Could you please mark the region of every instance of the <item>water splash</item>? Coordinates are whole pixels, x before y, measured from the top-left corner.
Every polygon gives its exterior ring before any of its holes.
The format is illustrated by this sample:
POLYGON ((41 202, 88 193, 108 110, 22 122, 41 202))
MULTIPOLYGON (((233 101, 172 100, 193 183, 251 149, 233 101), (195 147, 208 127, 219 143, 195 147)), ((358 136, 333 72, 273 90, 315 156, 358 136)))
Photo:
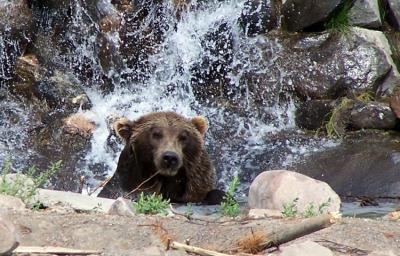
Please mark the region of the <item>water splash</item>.
MULTIPOLYGON (((316 139, 310 139, 296 129, 294 119, 295 102, 290 74, 278 65, 282 56, 282 47, 277 40, 261 36, 252 38, 245 37, 238 23, 245 0, 221 1, 193 1, 186 11, 182 12, 179 19, 174 15, 175 11, 172 3, 166 3, 160 7, 148 7, 146 19, 132 32, 127 33, 128 38, 136 38, 139 43, 146 43, 147 37, 152 36, 159 40, 156 45, 146 48, 148 52, 139 58, 139 64, 133 64, 125 52, 130 44, 115 31, 101 33, 98 23, 88 9, 78 0, 73 0, 71 4, 70 23, 66 28, 65 35, 59 39, 63 46, 67 45, 67 49, 55 49, 58 53, 49 61, 74 74, 84 85, 92 106, 91 110, 83 112, 98 125, 91 139, 91 148, 85 158, 83 169, 93 184, 99 181, 103 175, 111 175, 115 170, 118 156, 122 146, 110 133, 107 122, 108 117, 115 115, 134 119, 148 112, 164 110, 171 110, 187 116, 204 115, 209 119, 210 129, 206 138, 206 144, 217 170, 220 184, 225 184, 235 174, 239 174, 245 184, 254 178, 261 170, 288 166, 300 156, 310 151, 319 149, 327 142, 316 139), (102 65, 99 55, 98 41, 101 35, 106 39, 112 50, 111 54, 116 63, 107 68, 102 65), (156 35, 147 33, 153 19, 161 18, 163 23, 156 35), (102 90, 105 76, 111 89, 102 90)), ((102 0, 100 9, 106 14, 113 13, 113 7, 109 0, 102 0)), ((52 17, 44 17, 43 26, 46 33, 52 30, 52 17)), ((10 148, 17 148, 20 141, 16 141, 10 148)), ((141 15, 140 7, 134 15, 141 15)), ((129 22, 134 16, 126 18, 125 22, 129 22)), ((2 125, 0 129, 4 130, 6 126, 2 125)), ((0 45, 5 41, 0 39, 0 45)))

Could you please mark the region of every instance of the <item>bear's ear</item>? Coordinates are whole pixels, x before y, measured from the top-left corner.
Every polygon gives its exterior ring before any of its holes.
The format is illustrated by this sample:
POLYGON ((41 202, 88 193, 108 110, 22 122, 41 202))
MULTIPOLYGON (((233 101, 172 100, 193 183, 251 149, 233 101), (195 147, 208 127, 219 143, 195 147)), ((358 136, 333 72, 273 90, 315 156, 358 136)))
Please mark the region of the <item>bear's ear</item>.
POLYGON ((126 118, 121 118, 114 122, 113 127, 118 136, 125 140, 126 141, 128 141, 131 136, 132 132, 132 122, 126 118))
POLYGON ((208 124, 206 118, 202 116, 197 116, 193 118, 192 117, 191 122, 196 128, 200 133, 200 134, 204 135, 206 132, 208 128, 208 124))

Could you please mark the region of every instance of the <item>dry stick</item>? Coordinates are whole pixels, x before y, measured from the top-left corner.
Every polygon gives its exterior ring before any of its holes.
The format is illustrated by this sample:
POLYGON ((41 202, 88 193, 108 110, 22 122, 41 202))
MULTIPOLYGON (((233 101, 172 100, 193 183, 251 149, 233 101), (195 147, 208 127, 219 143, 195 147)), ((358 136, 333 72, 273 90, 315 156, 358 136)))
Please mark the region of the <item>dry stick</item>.
POLYGON ((171 242, 169 247, 180 250, 186 250, 184 251, 195 253, 199 255, 206 256, 230 256, 232 255, 217 252, 193 246, 192 246, 177 242, 171 242))
POLYGON ((126 198, 140 189, 141 187, 142 186, 147 182, 156 176, 159 172, 158 170, 157 172, 152 175, 147 179, 145 180, 141 183, 134 189, 125 195, 124 198, 126 198))
POLYGON ((46 247, 26 246, 18 246, 13 252, 13 254, 23 253, 36 254, 57 254, 78 255, 88 255, 92 254, 97 255, 101 254, 101 251, 89 250, 83 250, 67 248, 59 247, 52 247, 50 246, 46 247))
POLYGON ((91 192, 88 193, 88 195, 90 195, 97 191, 100 187, 103 187, 111 180, 112 176, 109 177, 105 179, 105 180, 100 183, 95 187, 94 188, 91 192))

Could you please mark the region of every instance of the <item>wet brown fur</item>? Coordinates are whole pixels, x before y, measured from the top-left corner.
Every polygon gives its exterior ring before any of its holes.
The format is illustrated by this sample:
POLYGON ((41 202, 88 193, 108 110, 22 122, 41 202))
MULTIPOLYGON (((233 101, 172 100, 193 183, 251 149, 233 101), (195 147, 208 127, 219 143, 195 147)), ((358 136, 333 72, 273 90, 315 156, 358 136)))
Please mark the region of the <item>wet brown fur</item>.
POLYGON ((119 120, 114 124, 114 128, 117 133, 126 143, 125 147, 121 154, 116 172, 122 189, 128 192, 156 172, 160 172, 154 179, 143 187, 150 187, 157 183, 162 186, 152 186, 157 188, 157 193, 161 193, 165 198, 169 198, 173 202, 200 202, 206 198, 207 193, 214 189, 214 171, 211 165, 208 155, 205 150, 203 138, 207 128, 207 123, 204 117, 195 117, 191 119, 186 118, 173 112, 155 112, 141 117, 135 121, 131 121, 125 118, 119 120), (179 156, 179 168, 176 170, 162 169, 159 164, 161 154, 166 151, 171 151, 176 152, 179 156))

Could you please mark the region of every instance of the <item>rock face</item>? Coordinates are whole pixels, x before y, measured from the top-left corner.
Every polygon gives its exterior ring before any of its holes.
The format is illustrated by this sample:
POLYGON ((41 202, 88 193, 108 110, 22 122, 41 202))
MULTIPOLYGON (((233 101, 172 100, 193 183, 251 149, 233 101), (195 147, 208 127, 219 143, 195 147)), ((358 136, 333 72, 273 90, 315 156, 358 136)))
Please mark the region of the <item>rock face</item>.
POLYGON ((263 208, 283 211, 283 204, 287 204, 298 198, 296 205, 299 212, 303 212, 311 204, 317 207, 322 204, 330 201, 329 205, 326 209, 327 212, 339 211, 341 202, 339 196, 331 189, 329 185, 324 182, 316 180, 296 172, 281 170, 274 170, 272 171, 266 171, 258 175, 251 185, 248 198, 248 203, 250 208, 263 208))
POLYGON ((0 76, 2 81, 11 79, 14 71, 16 58, 24 52, 28 44, 32 40, 33 28, 32 12, 28 6, 27 1, 23 0, 17 0, 13 1, 0 1, 0 54, 1 58, 0 67, 0 76))
POLYGON ((398 142, 399 136, 392 135, 361 133, 358 132, 353 134, 348 134, 341 144, 336 147, 312 154, 306 157, 299 163, 293 167, 300 172, 309 176, 327 182, 341 197, 355 197, 359 196, 376 197, 400 197, 400 174, 398 170, 400 169, 400 155, 398 142))
POLYGON ((329 114, 333 108, 333 102, 329 100, 308 100, 310 101, 301 102, 296 110, 296 123, 300 128, 314 130, 318 129, 322 127, 324 123, 328 121, 329 114))
POLYGON ((240 22, 245 34, 251 36, 255 35, 262 34, 276 27, 278 23, 278 10, 277 1, 273 0, 247 0, 244 5, 241 16, 240 22))
POLYGON ((348 14, 349 18, 349 23, 352 25, 359 26, 367 28, 372 28, 376 29, 382 26, 382 23, 380 15, 378 0, 356 0, 353 6, 350 10, 348 14))
POLYGON ((289 31, 298 31, 308 27, 317 23, 325 21, 334 10, 338 7, 342 0, 328 0, 324 1, 302 0, 288 0, 284 2, 282 9, 282 22, 284 27, 289 31))
POLYGON ((387 3, 389 8, 388 17, 391 23, 397 31, 400 31, 400 2, 396 0, 386 0, 387 3))

